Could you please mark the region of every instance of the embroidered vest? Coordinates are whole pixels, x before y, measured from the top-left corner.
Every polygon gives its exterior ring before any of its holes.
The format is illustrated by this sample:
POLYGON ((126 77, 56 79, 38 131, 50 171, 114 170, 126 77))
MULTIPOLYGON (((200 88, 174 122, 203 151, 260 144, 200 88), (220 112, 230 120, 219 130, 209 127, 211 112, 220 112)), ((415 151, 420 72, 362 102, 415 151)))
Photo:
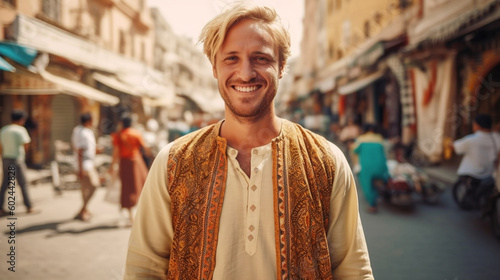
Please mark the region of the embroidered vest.
MULTIPOLYGON (((334 178, 334 165, 331 152, 325 139, 291 122, 283 120, 282 130, 279 136, 272 141, 273 161, 273 180, 277 279, 332 279, 331 264, 326 235, 328 229, 330 197, 334 178)), ((172 147, 169 155, 167 180, 172 203, 172 211, 174 235, 167 279, 212 279, 214 269, 220 218, 224 197, 227 171, 226 140, 218 136, 222 122, 187 135, 177 141, 172 147)))

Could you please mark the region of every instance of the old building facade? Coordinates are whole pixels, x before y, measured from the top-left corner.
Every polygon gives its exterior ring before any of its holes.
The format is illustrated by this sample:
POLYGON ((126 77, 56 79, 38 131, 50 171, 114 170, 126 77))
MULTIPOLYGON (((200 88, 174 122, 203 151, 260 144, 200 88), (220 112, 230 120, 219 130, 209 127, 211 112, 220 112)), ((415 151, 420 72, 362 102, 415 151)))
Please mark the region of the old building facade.
POLYGON ((299 90, 300 94, 292 92, 290 102, 296 104, 297 96, 305 95, 309 108, 320 107, 311 111, 328 114, 331 122, 343 124, 351 117, 361 123, 377 123, 386 138, 405 144, 412 149, 416 160, 421 162, 439 162, 447 158, 444 147, 446 143, 471 132, 471 120, 475 114, 482 112, 492 114, 495 124, 500 121, 498 114, 500 110, 498 82, 495 78, 498 71, 498 48, 499 1, 489 0, 474 1, 468 0, 451 1, 445 0, 381 0, 377 1, 335 0, 305 1, 304 34, 301 51, 302 55, 289 78, 293 81, 290 87, 299 90), (305 76, 309 78, 307 83, 303 82, 305 76))
POLYGON ((1 1, 0 8, 1 21, 0 55, 12 68, 2 68, 0 85, 1 119, 2 125, 8 123, 10 111, 15 108, 28 111, 33 143, 27 161, 34 166, 40 166, 50 161, 54 154, 53 144, 55 140, 69 141, 72 128, 78 123, 78 116, 83 112, 91 112, 94 117, 97 136, 105 135, 115 130, 119 116, 125 112, 135 114, 137 121, 145 121, 152 110, 148 104, 157 99, 165 92, 163 73, 153 68, 154 60, 153 46, 154 42, 153 21, 145 0, 122 0, 118 1, 98 0, 71 1, 67 0, 30 0, 28 1, 1 1))

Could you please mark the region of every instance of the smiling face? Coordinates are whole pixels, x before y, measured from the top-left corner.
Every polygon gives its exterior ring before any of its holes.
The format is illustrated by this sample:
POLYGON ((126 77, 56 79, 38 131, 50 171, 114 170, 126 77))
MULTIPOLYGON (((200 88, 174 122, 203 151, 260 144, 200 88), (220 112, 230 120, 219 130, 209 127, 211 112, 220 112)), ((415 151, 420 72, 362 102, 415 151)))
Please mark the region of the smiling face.
POLYGON ((256 120, 270 113, 274 113, 274 107, 273 100, 277 92, 278 82, 282 75, 278 55, 278 49, 269 32, 262 23, 249 19, 244 19, 230 28, 222 45, 216 53, 213 73, 218 82, 219 91, 226 104, 226 118, 230 116, 237 118, 256 120))

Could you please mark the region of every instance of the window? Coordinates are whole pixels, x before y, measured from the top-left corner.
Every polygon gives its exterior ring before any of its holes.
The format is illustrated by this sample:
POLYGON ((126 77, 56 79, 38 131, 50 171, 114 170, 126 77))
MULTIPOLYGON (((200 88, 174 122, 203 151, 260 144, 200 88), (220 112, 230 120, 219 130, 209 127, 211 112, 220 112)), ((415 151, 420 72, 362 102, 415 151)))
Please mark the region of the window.
POLYGON ((367 21, 365 21, 364 28, 364 34, 366 38, 370 37, 370 23, 367 19, 367 21))
POLYGON ((334 10, 334 0, 328 0, 327 4, 327 8, 328 14, 333 14, 334 10))
POLYGON ((49 19, 58 22, 60 19, 60 15, 61 11, 60 6, 60 0, 43 0, 42 3, 42 13, 49 19))
POLYGON ((126 47, 126 43, 124 31, 120 31, 119 36, 119 53, 124 55, 125 53, 126 47))
POLYGON ((2 3, 10 4, 12 7, 16 7, 16 0, 2 0, 2 3))
POLYGON ((146 53, 145 43, 143 42, 141 42, 141 60, 144 61, 146 60, 145 51, 146 53))
POLYGON ((336 9, 339 10, 341 9, 342 5, 342 0, 338 0, 336 1, 337 5, 336 3, 336 9))
POLYGON ((89 12, 94 22, 93 24, 94 34, 99 37, 101 36, 101 27, 103 15, 104 11, 97 7, 97 5, 90 5, 89 8, 89 12))

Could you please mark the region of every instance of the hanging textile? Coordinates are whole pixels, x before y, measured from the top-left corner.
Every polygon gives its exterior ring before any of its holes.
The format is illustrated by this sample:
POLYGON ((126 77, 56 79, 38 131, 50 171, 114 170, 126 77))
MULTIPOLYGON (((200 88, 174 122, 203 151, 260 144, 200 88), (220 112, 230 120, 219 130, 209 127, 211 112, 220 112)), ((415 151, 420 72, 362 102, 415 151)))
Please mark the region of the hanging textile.
POLYGON ((428 85, 426 90, 425 90, 422 102, 424 107, 428 105, 433 97, 436 84, 437 66, 437 64, 436 59, 433 59, 430 64, 429 74, 430 74, 428 85))
POLYGON ((411 90, 411 84, 409 81, 409 76, 408 69, 406 69, 401 60, 401 59, 394 55, 387 59, 387 63, 389 67, 394 74, 399 85, 400 91, 400 100, 402 112, 402 126, 404 127, 409 126, 415 124, 416 119, 415 116, 414 103, 413 94, 411 90))
POLYGON ((418 68, 413 68, 415 80, 415 99, 418 100, 416 110, 417 114, 417 141, 419 150, 425 155, 430 162, 438 162, 442 160, 443 152, 443 146, 447 120, 452 113, 450 110, 450 99, 455 89, 455 81, 454 77, 455 69, 455 54, 453 53, 436 63, 435 83, 432 98, 426 97, 432 77, 432 62, 426 64, 425 70, 418 68), (424 105, 425 97, 428 103, 424 105))

